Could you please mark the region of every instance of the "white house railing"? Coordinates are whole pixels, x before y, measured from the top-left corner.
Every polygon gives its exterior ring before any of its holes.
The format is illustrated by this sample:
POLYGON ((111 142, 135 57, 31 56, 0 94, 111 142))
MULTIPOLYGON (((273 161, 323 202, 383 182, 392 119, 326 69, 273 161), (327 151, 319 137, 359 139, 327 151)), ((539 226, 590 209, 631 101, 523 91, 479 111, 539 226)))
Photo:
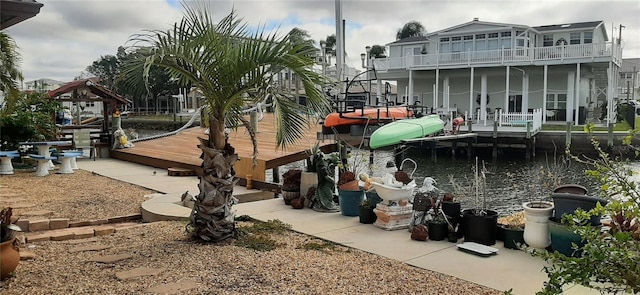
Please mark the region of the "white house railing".
POLYGON ((532 113, 511 113, 507 112, 503 113, 498 113, 499 122, 499 126, 522 126, 526 127, 528 122, 531 122, 532 126, 531 131, 536 131, 541 129, 542 125, 542 109, 534 109, 532 113))
POLYGON ((611 58, 611 60, 619 64, 622 57, 622 48, 614 42, 602 43, 541 47, 506 49, 444 53, 411 55, 402 57, 394 57, 380 58, 373 61, 376 69, 380 71, 385 71, 395 69, 432 68, 443 66, 490 64, 502 64, 506 62, 513 63, 511 62, 531 63, 535 61, 557 61, 561 63, 568 59, 601 58, 611 58))

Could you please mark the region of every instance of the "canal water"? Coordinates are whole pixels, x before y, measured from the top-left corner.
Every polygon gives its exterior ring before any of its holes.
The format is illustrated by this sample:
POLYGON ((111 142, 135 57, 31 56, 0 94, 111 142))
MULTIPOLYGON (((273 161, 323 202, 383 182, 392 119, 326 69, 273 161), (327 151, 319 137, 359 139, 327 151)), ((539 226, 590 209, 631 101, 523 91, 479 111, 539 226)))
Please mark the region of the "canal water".
MULTIPOLYGON (((490 155, 478 158, 479 166, 485 165, 486 171, 486 208, 497 211, 501 215, 506 215, 523 210, 521 203, 542 198, 551 201, 552 188, 543 188, 533 189, 532 187, 546 177, 539 172, 542 166, 549 167, 562 177, 561 183, 573 183, 585 186, 592 195, 596 193, 598 188, 596 183, 585 176, 585 171, 588 167, 574 161, 567 161, 563 162, 560 156, 554 158, 553 154, 539 154, 531 160, 527 161, 522 153, 500 155, 495 162, 490 155)), ((420 188, 425 177, 431 177, 435 179, 441 195, 447 192, 453 192, 454 188, 450 181, 450 176, 454 177, 454 182, 459 185, 468 186, 474 175, 475 158, 470 160, 465 155, 454 159, 450 156, 440 155, 434 160, 428 150, 410 149, 405 152, 405 157, 414 160, 417 166, 413 176, 420 188)), ((376 150, 373 155, 374 159, 371 171, 367 169, 369 158, 369 150, 352 149, 349 163, 363 163, 358 166, 372 176, 383 176, 386 163, 394 160, 394 152, 390 150, 376 150)), ((293 168, 305 169, 304 161, 292 163, 280 168, 281 174, 293 168)), ((464 208, 471 208, 476 204, 471 196, 459 200, 464 208)), ((405 161, 402 169, 411 174, 414 165, 409 161, 405 161)), ((267 171, 267 181, 272 181, 272 171, 267 171)))
MULTIPOLYGON (((507 215, 522 210, 521 204, 526 201, 539 200, 541 195, 550 200, 551 189, 540 189, 532 191, 531 186, 538 180, 547 176, 535 172, 540 170, 541 166, 552 167, 563 175, 562 183, 574 183, 586 186, 592 196, 599 189, 596 183, 585 176, 586 165, 571 161, 563 163, 560 156, 554 157, 554 153, 538 153, 535 158, 527 161, 522 152, 515 151, 502 154, 494 161, 490 155, 479 155, 478 162, 486 168, 487 199, 486 208, 497 211, 502 215, 507 215)), ((455 191, 450 181, 450 175, 459 185, 467 185, 474 175, 475 158, 470 160, 464 155, 460 155, 455 159, 448 155, 439 154, 437 158, 433 159, 429 150, 416 148, 405 149, 405 157, 414 160, 417 166, 413 176, 420 188, 425 177, 431 177, 435 179, 439 190, 441 194, 455 191)), ((365 172, 372 176, 383 176, 384 167, 388 161, 394 161, 395 155, 393 150, 376 150, 373 154, 373 165, 369 168, 369 151, 352 148, 349 160, 350 165, 357 167, 358 171, 365 172)), ((290 169, 296 168, 305 169, 305 161, 298 161, 279 168, 280 181, 284 173, 290 169)), ((166 131, 146 130, 138 130, 140 138, 161 134, 166 131)), ((463 208, 470 208, 474 206, 474 201, 471 196, 460 200, 463 208)), ((413 171, 413 164, 406 160, 402 168, 409 173, 413 171)), ((266 181, 273 181, 272 171, 268 170, 266 174, 266 181)))

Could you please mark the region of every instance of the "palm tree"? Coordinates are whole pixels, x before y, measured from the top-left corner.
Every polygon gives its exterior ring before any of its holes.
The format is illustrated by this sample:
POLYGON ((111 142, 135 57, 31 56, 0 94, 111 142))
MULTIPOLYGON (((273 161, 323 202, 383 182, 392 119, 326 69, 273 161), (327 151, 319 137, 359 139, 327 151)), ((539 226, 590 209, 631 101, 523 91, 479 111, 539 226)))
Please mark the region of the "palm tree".
POLYGON ((386 49, 384 46, 378 45, 373 45, 369 51, 370 56, 376 58, 382 58, 386 57, 385 52, 386 54, 386 49))
POLYGON ((12 109, 20 95, 18 81, 23 79, 22 73, 19 69, 19 65, 21 58, 17 50, 17 46, 12 37, 3 32, 0 32, 0 92, 4 93, 6 103, 6 107, 3 107, 3 112, 11 112, 12 109))
POLYGON ((325 82, 325 78, 311 69, 314 63, 312 52, 307 51, 298 43, 293 42, 291 33, 279 38, 276 34, 264 34, 264 28, 250 34, 245 23, 236 17, 234 11, 215 24, 212 18, 213 12, 211 1, 186 2, 182 4, 185 10, 182 20, 166 31, 153 31, 133 36, 131 42, 142 42, 137 46, 150 46, 150 52, 147 57, 129 64, 123 75, 134 73, 143 67, 145 78, 149 76, 148 69, 153 65, 165 68, 184 84, 190 83, 204 94, 209 111, 209 139, 201 138, 198 147, 202 150, 203 170, 199 185, 200 192, 195 198, 195 204, 187 228, 193 237, 208 241, 220 241, 236 236, 234 215, 231 208, 235 201, 232 194, 236 182, 234 164, 239 158, 225 133, 226 126, 237 126, 240 122, 247 128, 253 141, 255 166, 257 153, 255 134, 248 121, 243 117, 242 108, 249 103, 261 102, 267 97, 273 98, 277 126, 277 147, 285 148, 294 143, 302 136, 305 126, 309 127, 308 109, 320 112, 328 110, 329 104, 318 87, 325 82), (276 74, 290 68, 300 79, 308 97, 306 108, 279 94, 271 85, 276 74))
POLYGON ((396 39, 399 40, 410 37, 423 36, 427 35, 426 34, 426 29, 420 22, 416 21, 411 21, 407 23, 402 27, 402 28, 397 31, 396 39))

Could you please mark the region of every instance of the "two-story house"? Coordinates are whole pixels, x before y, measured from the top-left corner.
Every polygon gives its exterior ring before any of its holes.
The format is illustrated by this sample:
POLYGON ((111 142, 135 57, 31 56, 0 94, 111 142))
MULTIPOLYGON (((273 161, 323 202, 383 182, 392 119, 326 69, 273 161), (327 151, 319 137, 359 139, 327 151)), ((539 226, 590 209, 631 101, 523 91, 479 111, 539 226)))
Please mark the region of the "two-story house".
POLYGON ((400 97, 405 97, 406 104, 421 104, 447 112, 454 111, 458 114, 467 114, 467 118, 484 121, 513 114, 527 114, 538 117, 538 123, 554 121, 583 124, 586 120, 597 122, 601 119, 615 124, 615 105, 622 49, 616 41, 610 41, 603 22, 597 21, 532 27, 525 25, 486 22, 476 19, 472 21, 428 34, 423 37, 410 37, 387 44, 389 57, 372 60, 378 79, 396 81, 400 97))

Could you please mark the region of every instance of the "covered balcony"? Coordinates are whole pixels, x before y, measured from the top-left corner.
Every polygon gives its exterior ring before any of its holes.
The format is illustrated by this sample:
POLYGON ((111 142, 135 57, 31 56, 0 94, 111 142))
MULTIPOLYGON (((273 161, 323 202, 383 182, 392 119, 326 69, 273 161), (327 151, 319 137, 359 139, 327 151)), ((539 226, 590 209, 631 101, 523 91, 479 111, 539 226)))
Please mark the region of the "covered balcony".
POLYGON ((474 66, 526 65, 573 64, 579 62, 613 62, 620 66, 622 58, 622 49, 620 45, 612 42, 601 43, 522 48, 475 51, 444 53, 409 55, 410 56, 381 58, 373 60, 376 70, 382 72, 401 69, 412 70, 426 70, 438 68, 464 68, 474 66))

